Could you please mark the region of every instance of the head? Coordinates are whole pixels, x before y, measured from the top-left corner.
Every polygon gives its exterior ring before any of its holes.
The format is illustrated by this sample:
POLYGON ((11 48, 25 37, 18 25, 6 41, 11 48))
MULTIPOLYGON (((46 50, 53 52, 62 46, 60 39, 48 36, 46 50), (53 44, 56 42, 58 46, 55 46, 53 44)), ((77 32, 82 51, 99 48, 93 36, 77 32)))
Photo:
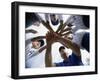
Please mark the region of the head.
POLYGON ((82 19, 84 24, 87 28, 88 30, 90 27, 90 16, 88 15, 82 15, 82 19))
POLYGON ((73 31, 74 34, 77 30, 82 29, 88 29, 89 27, 89 16, 81 15, 73 15, 69 17, 68 20, 69 24, 68 22, 68 26, 72 26, 71 27, 73 31))
POLYGON ((40 25, 40 21, 37 15, 35 14, 37 13, 31 13, 27 12, 25 16, 26 20, 25 18, 26 28, 32 25, 40 26, 38 25, 40 25))
POLYGON ((51 22, 53 25, 57 25, 59 23, 59 19, 58 15, 54 14, 50 14, 50 18, 51 22))
POLYGON ((32 40, 32 48, 38 49, 42 46, 44 45, 44 41, 42 40, 32 40))
POLYGON ((62 59, 66 59, 67 58, 67 54, 65 50, 65 47, 63 46, 62 45, 59 49, 60 54, 62 58, 62 59))
POLYGON ((35 21, 34 20, 33 25, 38 26, 40 26, 40 21, 35 21))

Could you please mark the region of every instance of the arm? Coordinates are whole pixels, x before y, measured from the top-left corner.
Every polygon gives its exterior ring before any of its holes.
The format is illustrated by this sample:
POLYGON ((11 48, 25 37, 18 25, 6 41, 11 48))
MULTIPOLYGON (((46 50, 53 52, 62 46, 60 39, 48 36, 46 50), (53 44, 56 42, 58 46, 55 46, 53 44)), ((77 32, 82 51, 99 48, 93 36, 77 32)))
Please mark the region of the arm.
POLYGON ((47 38, 44 36, 38 36, 30 39, 31 40, 39 40, 47 38))
POLYGON ((48 21, 48 18, 46 22, 45 22, 39 14, 36 14, 38 17, 40 21, 49 31, 54 32, 50 25, 48 21))
MULTIPOLYGON (((70 27, 74 25, 70 24, 73 23, 74 19, 73 21, 73 16, 70 17, 65 21, 60 30, 60 32, 61 34, 66 26, 70 27)), ((65 29, 65 31, 66 31, 66 30, 65 29)))
POLYGON ((71 41, 71 40, 60 37, 59 40, 59 42, 68 48, 72 49, 74 53, 78 56, 81 56, 80 49, 80 47, 76 44, 71 41))
POLYGON ((51 48, 51 44, 47 44, 47 48, 45 56, 45 66, 48 67, 52 67, 52 59, 51 48))
POLYGON ((64 38, 55 33, 54 32, 54 36, 55 40, 56 40, 62 44, 66 47, 72 49, 74 53, 78 56, 81 56, 80 47, 75 43, 70 40, 71 39, 64 38))
POLYGON ((63 35, 63 33, 59 35, 59 33, 53 33, 54 35, 55 40, 56 40, 68 48, 72 49, 74 53, 78 56, 81 56, 80 51, 80 47, 75 43, 70 40, 70 38, 68 38, 68 35, 72 33, 72 31, 70 27, 69 27, 65 29, 67 33, 64 33, 63 35), (66 36, 66 38, 60 37, 62 36, 66 36))
POLYGON ((51 67, 55 66, 52 62, 52 56, 51 52, 52 48, 52 44, 54 40, 53 39, 52 32, 51 34, 50 32, 46 34, 46 38, 47 46, 45 57, 45 66, 47 67, 51 67))
POLYGON ((37 51, 40 53, 44 50, 45 50, 47 46, 45 46, 41 48, 37 51))
POLYGON ((47 22, 46 20, 46 22, 42 20, 43 21, 41 21, 44 26, 51 32, 55 32, 54 31, 51 27, 48 20, 47 22))
POLYGON ((36 31, 31 29, 29 30, 25 30, 25 33, 33 33, 34 34, 38 32, 36 31))

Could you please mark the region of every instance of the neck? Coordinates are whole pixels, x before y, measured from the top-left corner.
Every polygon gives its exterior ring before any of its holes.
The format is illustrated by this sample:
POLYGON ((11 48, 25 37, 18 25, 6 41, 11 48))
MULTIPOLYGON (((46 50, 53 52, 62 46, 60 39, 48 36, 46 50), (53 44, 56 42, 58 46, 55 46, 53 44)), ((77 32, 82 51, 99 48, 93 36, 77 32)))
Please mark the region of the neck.
POLYGON ((68 58, 66 54, 63 58, 65 60, 68 58))

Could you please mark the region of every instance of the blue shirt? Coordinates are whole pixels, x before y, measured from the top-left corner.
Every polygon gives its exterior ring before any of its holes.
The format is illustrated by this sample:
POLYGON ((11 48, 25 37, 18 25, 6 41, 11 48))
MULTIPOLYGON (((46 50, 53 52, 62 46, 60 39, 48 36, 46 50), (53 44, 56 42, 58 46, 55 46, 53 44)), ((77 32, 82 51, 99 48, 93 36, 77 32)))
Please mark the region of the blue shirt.
POLYGON ((80 58, 73 53, 69 56, 69 57, 64 60, 62 61, 64 62, 55 63, 57 67, 62 66, 76 66, 83 65, 82 60, 81 62, 81 58, 80 58))

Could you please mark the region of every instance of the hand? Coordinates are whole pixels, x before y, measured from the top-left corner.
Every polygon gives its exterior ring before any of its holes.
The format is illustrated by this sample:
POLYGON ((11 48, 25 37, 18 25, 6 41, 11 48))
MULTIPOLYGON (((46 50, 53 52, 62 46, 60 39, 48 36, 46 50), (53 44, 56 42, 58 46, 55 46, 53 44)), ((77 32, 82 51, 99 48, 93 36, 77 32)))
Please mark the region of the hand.
POLYGON ((66 28, 61 31, 60 30, 60 34, 65 33, 69 31, 72 31, 72 28, 70 27, 68 27, 66 28))
POLYGON ((47 44, 51 44, 57 41, 56 33, 52 32, 48 32, 46 35, 46 38, 47 44))
POLYGON ((45 46, 39 49, 39 53, 40 53, 45 49, 46 49, 47 46, 45 46))
POLYGON ((58 34, 61 34, 59 35, 65 38, 70 39, 72 40, 73 38, 73 33, 72 28, 68 27, 62 31, 58 34))
POLYGON ((52 44, 53 40, 52 41, 53 37, 53 36, 51 32, 47 32, 46 36, 46 40, 47 44, 52 44))

